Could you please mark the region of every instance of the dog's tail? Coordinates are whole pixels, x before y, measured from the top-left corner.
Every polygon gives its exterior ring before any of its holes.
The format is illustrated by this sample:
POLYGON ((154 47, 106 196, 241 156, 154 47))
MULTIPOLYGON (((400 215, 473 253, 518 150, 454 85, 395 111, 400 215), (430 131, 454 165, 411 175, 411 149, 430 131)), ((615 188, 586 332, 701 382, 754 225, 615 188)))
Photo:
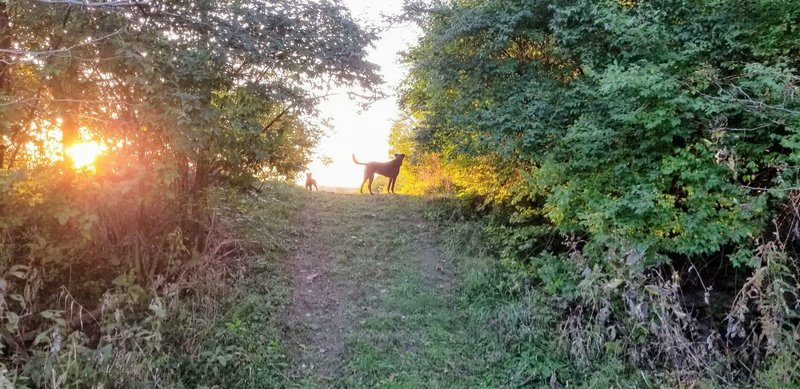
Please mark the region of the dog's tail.
POLYGON ((357 161, 354 152, 352 155, 353 162, 360 165, 366 165, 366 163, 362 163, 357 161))

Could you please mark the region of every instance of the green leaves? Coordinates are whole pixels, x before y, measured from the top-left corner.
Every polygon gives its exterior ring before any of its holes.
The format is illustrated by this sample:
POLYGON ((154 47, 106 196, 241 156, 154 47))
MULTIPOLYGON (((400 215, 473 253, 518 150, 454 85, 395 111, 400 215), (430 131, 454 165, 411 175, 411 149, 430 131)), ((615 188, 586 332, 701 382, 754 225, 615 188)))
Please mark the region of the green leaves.
POLYGON ((313 112, 319 95, 332 86, 347 85, 363 89, 367 95, 380 80, 376 65, 366 62, 366 51, 376 34, 360 27, 340 4, 322 1, 301 2, 224 0, 216 1, 161 0, 137 7, 108 7, 91 12, 58 4, 45 4, 31 0, 19 0, 9 3, 12 47, 30 56, 18 55, 8 59, 13 68, 4 97, 17 102, 3 109, 8 126, 17 129, 9 134, 5 126, 1 133, 9 138, 17 162, 29 160, 28 136, 65 118, 75 128, 57 130, 77 132, 80 127, 85 137, 104 139, 121 165, 135 158, 122 158, 122 153, 143 154, 142 148, 159 158, 146 158, 155 165, 186 159, 201 172, 182 169, 184 181, 200 178, 194 187, 208 186, 207 177, 237 185, 250 183, 253 176, 273 168, 279 175, 292 176, 309 162, 311 150, 319 138, 319 131, 305 116, 313 112))
MULTIPOLYGON (((785 53, 800 49, 800 32, 786 28, 785 20, 797 20, 800 10, 794 5, 759 2, 747 10, 733 1, 697 2, 680 0, 622 3, 615 1, 539 1, 522 3, 511 0, 498 2, 450 2, 446 11, 429 15, 424 38, 407 56, 412 68, 402 100, 409 111, 421 114, 419 148, 443 153, 445 165, 459 158, 487 161, 523 173, 535 167, 537 173, 527 177, 528 187, 545 196, 544 211, 561 232, 588 232, 590 243, 599 246, 621 241, 649 248, 660 254, 693 255, 714 253, 726 245, 747 246, 759 235, 775 209, 761 193, 746 190, 743 186, 768 188, 798 181, 793 153, 800 103, 795 96, 798 61, 785 53), (767 42, 754 38, 760 34, 773 40, 767 42), (762 19, 756 13, 770 14, 762 19)), ((462 192, 470 192, 472 183, 462 182, 462 192)), ((523 209, 524 203, 504 204, 523 209)))

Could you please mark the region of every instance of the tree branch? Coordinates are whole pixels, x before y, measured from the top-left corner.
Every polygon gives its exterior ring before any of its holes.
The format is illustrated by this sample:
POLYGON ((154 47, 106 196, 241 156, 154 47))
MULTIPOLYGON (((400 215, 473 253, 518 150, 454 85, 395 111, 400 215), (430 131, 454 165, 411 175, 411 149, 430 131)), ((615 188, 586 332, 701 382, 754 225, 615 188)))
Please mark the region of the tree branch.
POLYGON ((49 4, 59 4, 76 5, 91 8, 99 8, 106 7, 110 8, 117 7, 138 7, 144 5, 149 5, 150 0, 122 0, 100 1, 76 0, 33 0, 37 2, 49 4))
POLYGON ((268 130, 282 117, 290 110, 299 104, 299 103, 304 102, 312 101, 322 99, 330 96, 333 94, 328 94, 326 95, 318 96, 305 99, 290 104, 266 125, 262 129, 259 134, 263 134, 268 130))
MULTIPOLYGON (((41 51, 14 50, 10 49, 0 49, 0 53, 18 56, 31 55, 37 56, 38 55, 47 55, 47 56, 69 51, 77 47, 95 44, 109 38, 119 34, 127 28, 127 25, 113 32, 95 39, 89 39, 88 41, 80 43, 64 48, 41 51)), ((0 60, 0 61, 9 65, 11 63, 5 60, 0 60)))

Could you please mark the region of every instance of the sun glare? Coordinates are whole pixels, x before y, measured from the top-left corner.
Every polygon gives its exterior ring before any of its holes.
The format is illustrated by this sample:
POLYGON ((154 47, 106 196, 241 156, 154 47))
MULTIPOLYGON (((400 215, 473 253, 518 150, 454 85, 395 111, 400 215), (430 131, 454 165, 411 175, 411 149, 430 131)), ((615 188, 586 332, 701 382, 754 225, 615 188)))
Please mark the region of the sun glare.
POLYGON ((67 154, 72 161, 75 169, 83 169, 94 170, 94 163, 97 157, 102 154, 106 147, 96 142, 82 142, 71 145, 66 151, 67 154))

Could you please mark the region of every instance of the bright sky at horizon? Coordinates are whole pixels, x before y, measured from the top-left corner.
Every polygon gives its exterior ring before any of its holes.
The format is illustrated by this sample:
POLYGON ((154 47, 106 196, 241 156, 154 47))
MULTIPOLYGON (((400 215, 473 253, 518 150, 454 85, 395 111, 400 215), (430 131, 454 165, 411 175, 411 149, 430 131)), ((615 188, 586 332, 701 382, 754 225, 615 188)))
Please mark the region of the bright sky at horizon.
MULTIPOLYGON (((368 60, 379 65, 385 82, 383 89, 387 97, 372 104, 366 111, 359 106, 360 101, 350 99, 347 95, 347 90, 333 91, 334 95, 321 103, 319 107, 322 118, 327 119, 331 125, 315 152, 314 159, 308 167, 319 186, 356 188, 363 177, 363 167, 353 164, 351 154, 355 153, 359 161, 384 161, 389 159, 389 146, 388 142, 391 126, 400 114, 398 107, 396 89, 406 73, 399 61, 399 53, 414 44, 419 34, 418 27, 410 25, 393 25, 387 29, 387 24, 383 19, 383 15, 396 15, 401 11, 403 1, 399 0, 380 1, 364 0, 343 0, 344 5, 350 9, 351 13, 362 25, 382 27, 382 32, 379 39, 369 51, 368 60), (333 161, 326 167, 321 160, 327 156, 333 161)), ((304 174, 298 182, 302 184, 305 179, 304 174)))

